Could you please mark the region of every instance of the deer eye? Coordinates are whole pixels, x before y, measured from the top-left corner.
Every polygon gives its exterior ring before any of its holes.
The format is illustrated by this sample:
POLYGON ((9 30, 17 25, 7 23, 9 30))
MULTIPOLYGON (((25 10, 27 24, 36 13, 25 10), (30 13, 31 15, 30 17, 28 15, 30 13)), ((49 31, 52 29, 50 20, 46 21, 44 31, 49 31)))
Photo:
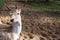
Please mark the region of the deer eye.
POLYGON ((19 13, 16 14, 19 15, 19 13))

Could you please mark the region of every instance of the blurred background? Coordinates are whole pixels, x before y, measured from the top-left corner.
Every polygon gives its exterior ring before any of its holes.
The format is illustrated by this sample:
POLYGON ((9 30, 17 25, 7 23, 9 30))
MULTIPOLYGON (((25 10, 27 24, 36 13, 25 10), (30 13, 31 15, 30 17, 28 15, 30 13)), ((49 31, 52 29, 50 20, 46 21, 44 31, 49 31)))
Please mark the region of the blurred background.
POLYGON ((0 9, 1 13, 2 13, 6 14, 4 13, 8 14, 9 10, 14 9, 12 8, 16 8, 16 5, 18 9, 22 9, 21 15, 22 17, 22 31, 20 35, 20 40, 60 40, 60 0, 0 0, 0 9))

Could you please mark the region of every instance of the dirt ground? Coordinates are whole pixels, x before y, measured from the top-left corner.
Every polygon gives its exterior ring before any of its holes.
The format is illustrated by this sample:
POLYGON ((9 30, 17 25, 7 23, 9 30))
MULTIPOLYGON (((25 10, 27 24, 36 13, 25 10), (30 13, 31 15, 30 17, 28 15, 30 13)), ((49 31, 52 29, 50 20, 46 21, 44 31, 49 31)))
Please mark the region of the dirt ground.
MULTIPOLYGON (((22 9, 21 15, 22 19, 22 32, 21 32, 19 40, 60 40, 60 24, 57 20, 56 16, 50 13, 46 13, 38 11, 38 10, 31 7, 28 6, 30 5, 25 5, 24 7, 24 4, 20 3, 12 3, 8 6, 11 10, 10 6, 11 8, 12 4, 14 8, 14 4, 16 4, 18 8, 19 10, 19 8, 22 9)), ((6 6, 2 9, 5 9, 2 11, 7 11, 8 9, 7 10, 6 6)))

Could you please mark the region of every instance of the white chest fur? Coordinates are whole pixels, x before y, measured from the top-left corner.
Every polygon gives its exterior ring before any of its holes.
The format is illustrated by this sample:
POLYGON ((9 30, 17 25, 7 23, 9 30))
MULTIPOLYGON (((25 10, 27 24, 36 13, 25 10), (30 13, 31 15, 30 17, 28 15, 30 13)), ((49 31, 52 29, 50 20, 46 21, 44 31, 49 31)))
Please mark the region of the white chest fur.
POLYGON ((16 40, 18 39, 22 28, 20 23, 18 22, 16 22, 12 25, 14 26, 13 29, 13 39, 16 40))

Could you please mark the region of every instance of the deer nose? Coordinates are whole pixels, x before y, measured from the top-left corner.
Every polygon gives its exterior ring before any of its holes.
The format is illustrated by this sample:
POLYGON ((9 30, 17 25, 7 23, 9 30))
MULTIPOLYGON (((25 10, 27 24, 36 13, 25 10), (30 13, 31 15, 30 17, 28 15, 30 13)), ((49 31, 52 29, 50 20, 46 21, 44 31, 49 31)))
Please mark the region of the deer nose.
POLYGON ((15 20, 13 19, 9 20, 12 22, 15 20))

